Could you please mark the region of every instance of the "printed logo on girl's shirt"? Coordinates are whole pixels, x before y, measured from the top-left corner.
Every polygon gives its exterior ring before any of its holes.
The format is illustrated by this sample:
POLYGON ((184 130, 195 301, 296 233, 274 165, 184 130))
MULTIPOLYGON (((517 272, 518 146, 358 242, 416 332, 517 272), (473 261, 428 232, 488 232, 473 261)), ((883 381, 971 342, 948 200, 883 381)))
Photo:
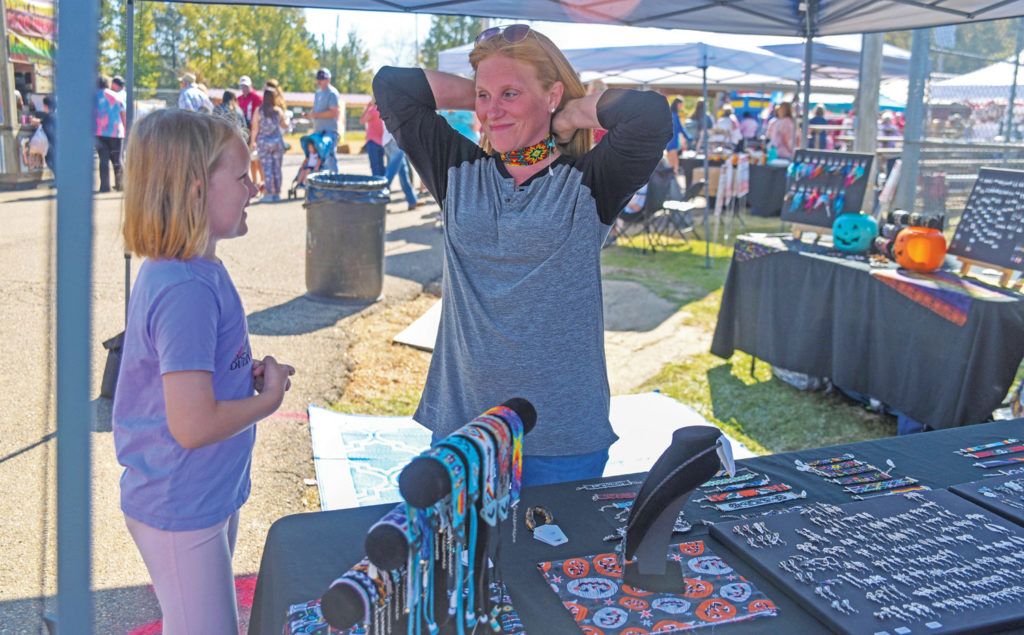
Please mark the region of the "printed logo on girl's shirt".
POLYGON ((230 370, 236 370, 251 365, 251 353, 247 337, 236 354, 235 358, 231 364, 230 370))

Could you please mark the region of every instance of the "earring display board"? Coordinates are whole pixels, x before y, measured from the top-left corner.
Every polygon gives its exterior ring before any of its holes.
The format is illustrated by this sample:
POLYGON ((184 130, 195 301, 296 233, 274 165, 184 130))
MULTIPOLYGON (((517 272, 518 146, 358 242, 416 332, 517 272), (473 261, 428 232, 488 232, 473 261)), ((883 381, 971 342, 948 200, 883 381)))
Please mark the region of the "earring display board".
POLYGON ((802 512, 712 525, 711 533, 799 601, 801 605, 837 633, 939 633, 982 632, 1024 624, 1024 529, 948 491, 939 490, 884 497, 839 506, 821 503, 811 505, 802 512))
POLYGON ((873 158, 871 154, 825 151, 797 150, 793 160, 787 170, 787 188, 780 215, 782 221, 795 223, 800 225, 824 228, 830 230, 837 216, 842 213, 858 213, 863 203, 873 158))
POLYGON ((953 486, 948 489, 953 492, 1020 525, 1024 525, 1024 468, 1012 468, 1003 474, 953 486))
POLYGON ((1024 171, 988 168, 981 168, 949 247, 948 253, 986 265, 1015 270, 1024 270, 1024 171))

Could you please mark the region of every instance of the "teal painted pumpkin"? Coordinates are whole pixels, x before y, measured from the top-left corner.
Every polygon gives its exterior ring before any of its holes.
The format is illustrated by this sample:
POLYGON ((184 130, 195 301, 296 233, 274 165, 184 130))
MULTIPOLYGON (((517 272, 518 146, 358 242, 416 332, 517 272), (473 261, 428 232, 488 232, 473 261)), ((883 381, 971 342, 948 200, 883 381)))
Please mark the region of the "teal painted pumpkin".
POLYGON ((833 224, 833 245, 841 251, 859 253, 868 251, 874 239, 879 233, 878 223, 873 216, 857 213, 845 213, 838 216, 833 224))

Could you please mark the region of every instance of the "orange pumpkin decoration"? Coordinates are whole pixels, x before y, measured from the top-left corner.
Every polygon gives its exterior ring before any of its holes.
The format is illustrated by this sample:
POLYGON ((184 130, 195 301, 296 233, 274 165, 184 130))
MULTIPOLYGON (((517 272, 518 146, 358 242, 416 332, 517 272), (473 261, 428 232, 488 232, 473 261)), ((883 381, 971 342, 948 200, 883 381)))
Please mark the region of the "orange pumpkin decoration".
POLYGON ((684 597, 694 599, 706 597, 714 591, 714 587, 711 583, 698 579, 684 577, 685 588, 684 597))
POLYGON ((896 262, 902 267, 909 270, 921 272, 933 271, 941 266, 946 256, 946 241, 939 229, 911 226, 903 229, 899 232, 893 246, 893 250, 896 262))
POLYGON ((698 556, 704 554, 704 543, 701 541, 696 541, 692 542, 686 542, 678 544, 681 552, 691 556, 698 556))
POLYGON ((627 594, 636 596, 641 597, 645 596, 652 595, 652 592, 637 588, 627 584, 623 584, 620 589, 627 594))
POLYGON ((587 608, 576 602, 563 602, 563 604, 568 610, 575 620, 577 622, 584 620, 587 616, 589 612, 587 608))
POLYGON ((729 619, 735 617, 737 610, 735 606, 724 600, 715 598, 703 601, 695 611, 695 615, 702 620, 708 622, 717 622, 729 619))
POLYGON ((757 613, 777 610, 774 604, 770 599, 764 598, 766 599, 758 599, 753 601, 748 604, 748 611, 752 613, 757 613))
POLYGON ((594 557, 593 562, 595 572, 610 577, 622 577, 622 571, 619 565, 617 556, 613 553, 600 554, 594 557))
POLYGON ((582 558, 572 558, 564 561, 562 567, 565 574, 571 578, 581 578, 589 574, 590 566, 587 560, 582 558))
POLYGON ((675 620, 662 620, 653 625, 651 633, 666 632, 674 632, 691 628, 693 625, 689 623, 680 622, 675 620))
POLYGON ((620 635, 646 635, 650 632, 640 627, 629 627, 621 631, 620 635))
POLYGON ((581 625, 580 627, 584 635, 604 635, 604 632, 600 628, 590 625, 581 625))
POLYGON ((637 597, 623 597, 619 600, 619 604, 625 608, 635 611, 641 611, 645 610, 649 607, 649 603, 646 601, 637 597))

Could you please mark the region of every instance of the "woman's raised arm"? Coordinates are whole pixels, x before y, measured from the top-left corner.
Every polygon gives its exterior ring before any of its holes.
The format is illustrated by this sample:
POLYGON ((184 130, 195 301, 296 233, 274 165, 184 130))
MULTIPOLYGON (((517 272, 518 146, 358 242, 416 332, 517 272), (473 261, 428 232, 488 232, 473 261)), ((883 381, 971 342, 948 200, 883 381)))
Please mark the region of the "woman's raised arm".
POLYGON ((424 72, 433 93, 437 108, 441 110, 475 110, 475 84, 472 80, 448 73, 425 69, 424 72))

